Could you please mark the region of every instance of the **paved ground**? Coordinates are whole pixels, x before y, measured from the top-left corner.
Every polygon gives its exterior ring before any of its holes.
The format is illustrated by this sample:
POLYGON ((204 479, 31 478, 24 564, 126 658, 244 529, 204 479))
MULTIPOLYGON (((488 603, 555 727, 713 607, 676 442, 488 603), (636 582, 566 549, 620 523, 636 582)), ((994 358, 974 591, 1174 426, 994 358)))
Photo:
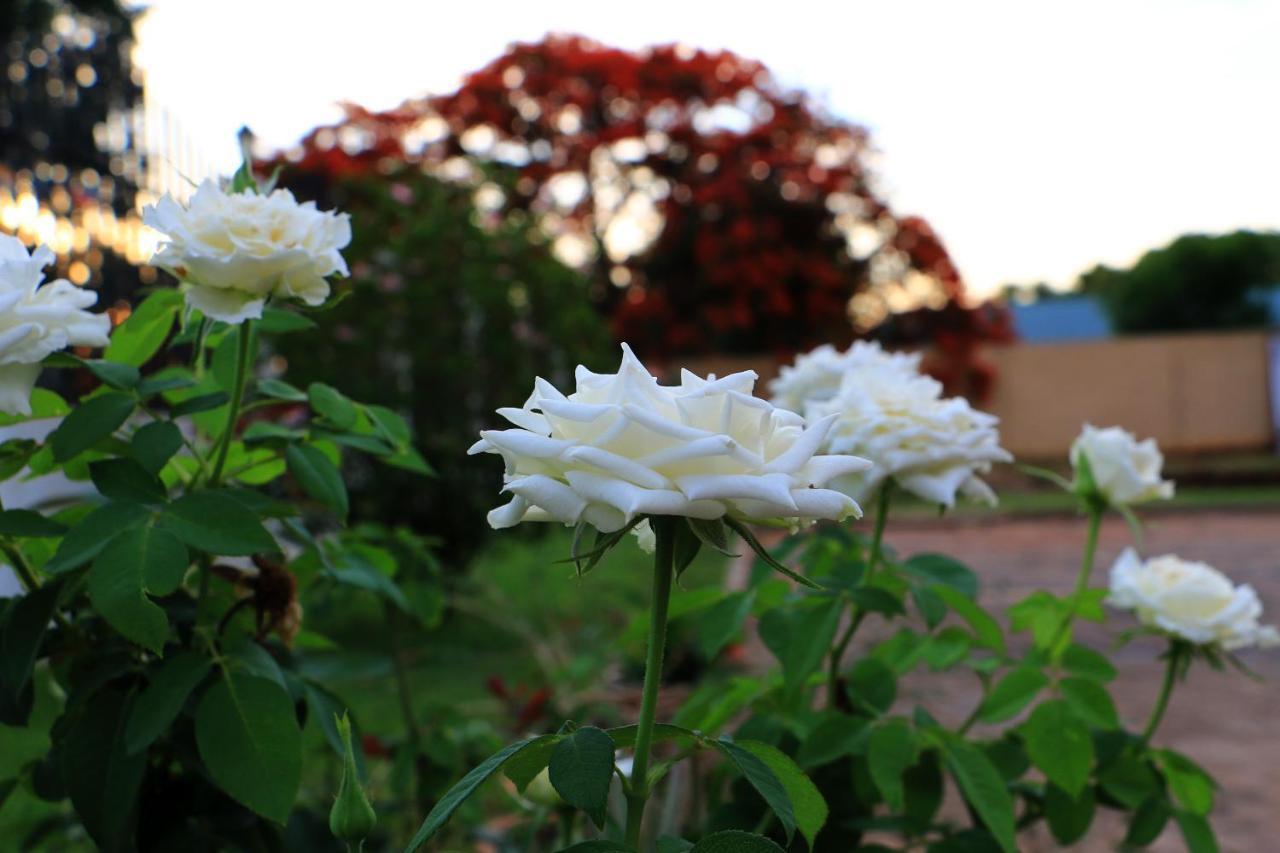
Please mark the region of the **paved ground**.
MULTIPOLYGON (((1234 672, 1218 673, 1201 666, 1193 669, 1187 681, 1179 687, 1155 741, 1188 754, 1213 774, 1222 785, 1213 819, 1223 850, 1245 853, 1280 850, 1280 650, 1246 653, 1242 658, 1266 680, 1259 683, 1234 672)), ((1084 524, 1078 519, 1056 518, 982 523, 892 523, 886 538, 903 555, 936 550, 952 554, 980 573, 986 603, 1001 608, 1039 587, 1064 595, 1073 584, 1083 544, 1084 524)), ((1280 622, 1280 513, 1235 511, 1156 514, 1147 521, 1145 554, 1173 553, 1212 564, 1239 582, 1248 582, 1258 590, 1271 621, 1280 622)), ((1121 714, 1132 727, 1140 727, 1149 712, 1164 670, 1156 658, 1162 646, 1156 639, 1141 638, 1119 651, 1115 660, 1121 673, 1112 688, 1121 714)), ((977 689, 967 681, 940 683, 935 675, 913 685, 917 698, 955 722, 972 708, 977 689)), ((1132 540, 1124 522, 1116 517, 1103 524, 1094 584, 1103 584, 1112 561, 1132 540)), ((1118 823, 1104 821, 1074 850, 1112 851, 1124 830, 1118 823)), ((1085 625, 1077 637, 1096 648, 1105 648, 1129 620, 1118 613, 1105 626, 1085 625)), ((1185 849, 1175 830, 1166 832, 1154 849, 1167 852, 1185 849)), ((1054 849, 1052 841, 1027 846, 1027 850, 1054 849)))

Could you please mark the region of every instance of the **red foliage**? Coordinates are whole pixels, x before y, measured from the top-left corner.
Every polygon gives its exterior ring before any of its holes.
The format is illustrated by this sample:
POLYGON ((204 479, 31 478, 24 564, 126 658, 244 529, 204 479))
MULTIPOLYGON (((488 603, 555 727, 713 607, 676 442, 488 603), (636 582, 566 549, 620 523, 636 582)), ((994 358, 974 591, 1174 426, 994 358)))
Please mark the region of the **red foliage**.
POLYGON ((457 92, 374 113, 352 106, 341 126, 316 130, 305 139, 290 171, 332 177, 376 171, 384 161, 420 160, 445 166, 461 155, 510 167, 500 206, 543 214, 553 237, 569 235, 597 249, 589 267, 593 298, 609 316, 615 334, 650 359, 701 353, 773 353, 784 357, 822 342, 846 343, 859 333, 849 318, 850 297, 863 289, 895 286, 909 273, 924 273, 936 286, 937 321, 901 326, 966 344, 941 348, 968 359, 991 327, 963 306, 964 284, 941 242, 922 218, 895 216, 872 188, 867 130, 827 115, 799 94, 782 91, 762 64, 730 53, 663 46, 637 53, 611 48, 577 37, 552 37, 537 43, 518 45, 467 78, 457 92), (616 229, 638 226, 644 238, 629 245, 615 243, 616 229), (850 250, 853 231, 875 237, 857 255, 850 250), (576 176, 585 193, 564 194, 565 176, 576 176), (619 213, 629 198, 632 211, 619 213))

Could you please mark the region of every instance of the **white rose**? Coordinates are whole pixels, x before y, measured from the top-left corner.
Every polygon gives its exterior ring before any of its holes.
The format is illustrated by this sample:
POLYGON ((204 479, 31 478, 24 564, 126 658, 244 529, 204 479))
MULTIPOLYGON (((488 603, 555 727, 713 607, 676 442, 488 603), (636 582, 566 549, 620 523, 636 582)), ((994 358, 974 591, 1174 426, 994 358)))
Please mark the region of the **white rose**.
POLYGON ((1255 591, 1248 585, 1235 585, 1225 575, 1205 563, 1185 561, 1173 555, 1156 557, 1143 562, 1132 548, 1127 548, 1113 565, 1108 603, 1119 608, 1133 610, 1143 624, 1200 645, 1215 645, 1227 651, 1253 645, 1268 646, 1280 645, 1280 634, 1274 626, 1259 626, 1262 606, 1255 591))
POLYGON ((93 314, 85 310, 97 301, 97 294, 61 279, 43 284, 43 269, 55 260, 53 252, 42 246, 29 254, 19 239, 0 233, 0 411, 12 414, 31 415, 30 396, 45 357, 69 346, 102 347, 108 345, 111 322, 106 314, 93 314))
POLYGON ((831 479, 867 468, 867 461, 847 456, 815 455, 835 419, 830 417, 806 426, 802 418, 751 395, 756 375, 752 372, 703 379, 683 370, 680 386, 661 386, 624 343, 622 363, 617 374, 595 374, 580 366, 576 372, 576 391, 566 396, 540 377, 524 407, 497 410, 517 428, 485 431, 469 453, 489 452, 502 455, 506 464, 504 491, 514 494, 510 503, 489 513, 489 523, 501 529, 526 521, 586 522, 605 533, 621 529, 639 515, 681 516, 704 519, 789 520, 839 519, 861 513, 855 502, 843 494, 822 487, 831 479))
POLYGON ((907 371, 904 364, 880 363, 846 369, 837 393, 828 399, 811 399, 804 408, 805 418, 837 417, 824 448, 827 453, 856 455, 873 461, 869 471, 844 477, 831 484, 863 503, 889 478, 901 487, 927 501, 951 508, 958 493, 993 504, 997 497, 980 477, 995 462, 1011 461, 1011 455, 999 446, 996 417, 972 409, 964 398, 942 398, 942 385, 931 378, 907 371))
POLYGON ((885 352, 877 342, 855 341, 848 350, 841 352, 830 345, 823 345, 797 357, 794 365, 784 366, 769 386, 774 405, 803 414, 806 404, 831 399, 839 391, 844 375, 855 368, 867 368, 892 371, 908 376, 919 374, 920 354, 885 352))
POLYGON ((1133 434, 1119 427, 1099 429, 1087 424, 1072 446, 1070 453, 1071 464, 1078 469, 1081 453, 1087 457, 1094 482, 1099 493, 1112 505, 1123 505, 1158 499, 1171 499, 1174 494, 1174 482, 1160 480, 1163 458, 1153 438, 1138 442, 1133 434))
POLYGON ((318 211, 313 202, 299 204, 290 192, 280 189, 263 196, 252 192, 227 193, 213 181, 204 181, 184 208, 167 195, 143 211, 144 223, 162 233, 166 239, 150 262, 191 285, 186 295, 188 304, 201 310, 209 317, 233 324, 260 317, 268 296, 297 298, 311 306, 322 304, 330 292, 326 276, 349 272, 340 252, 352 239, 348 215, 318 211))

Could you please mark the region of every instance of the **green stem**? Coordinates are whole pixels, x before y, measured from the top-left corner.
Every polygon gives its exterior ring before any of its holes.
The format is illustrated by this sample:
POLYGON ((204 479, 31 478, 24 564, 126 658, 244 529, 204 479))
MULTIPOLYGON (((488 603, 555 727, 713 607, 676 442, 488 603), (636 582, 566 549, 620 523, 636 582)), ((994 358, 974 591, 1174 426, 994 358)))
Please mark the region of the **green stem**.
POLYGON ((1071 626, 1078 612, 1080 600, 1087 589, 1093 567, 1102 516, 1102 510, 1094 508, 1089 510, 1088 532, 1084 554, 1068 612, 1059 626, 1047 648, 1050 654, 1056 657, 1058 648, 1064 638, 1069 638, 1071 626))
POLYGON ((233 390, 229 405, 227 421, 219 442, 217 456, 209 481, 210 486, 215 487, 220 484, 229 449, 240 414, 241 406, 250 365, 250 351, 253 338, 251 320, 246 320, 240 326, 237 333, 239 337, 238 342, 236 368, 233 390))
POLYGON ((207 619, 208 598, 212 565, 210 558, 203 555, 199 559, 199 584, 196 602, 195 618, 193 634, 193 640, 199 634, 207 619))
POLYGON ((405 665, 403 644, 401 640, 401 625, 398 613, 387 603, 385 611, 389 629, 388 633, 391 647, 391 658, 396 684, 397 696, 406 731, 407 745, 413 756, 413 772, 410 779, 410 800, 414 824, 421 819, 420 785, 422 745, 422 740, 413 707, 411 686, 408 671, 405 665))
MULTIPOLYGON (((0 549, 26 589, 28 594, 34 593, 42 586, 30 565, 17 547, 9 543, 4 543, 0 549)), ((56 623, 63 629, 69 629, 70 625, 62 614, 55 609, 53 616, 56 623)))
POLYGON ((673 570, 674 542, 674 526, 678 520, 671 517, 654 516, 650 518, 656 539, 649 635, 640 717, 638 724, 630 783, 626 795, 627 804, 626 843, 633 849, 638 850, 645 806, 650 794, 648 779, 650 752, 654 730, 657 700, 661 680, 673 570))
MULTIPOLYGON (((861 582, 864 585, 869 584, 881 559, 883 536, 889 511, 892 480, 887 480, 880 489, 877 501, 876 516, 866 569, 861 582)), ((853 612, 851 621, 837 642, 830 656, 827 687, 828 705, 834 705, 839 683, 839 666, 855 634, 865 617, 865 612, 853 612)))
POLYGON ((1165 673, 1161 688, 1150 716, 1141 736, 1141 741, 1145 744, 1151 739, 1159 725, 1165 713, 1173 689, 1183 653, 1181 646, 1175 642, 1170 649, 1165 673))

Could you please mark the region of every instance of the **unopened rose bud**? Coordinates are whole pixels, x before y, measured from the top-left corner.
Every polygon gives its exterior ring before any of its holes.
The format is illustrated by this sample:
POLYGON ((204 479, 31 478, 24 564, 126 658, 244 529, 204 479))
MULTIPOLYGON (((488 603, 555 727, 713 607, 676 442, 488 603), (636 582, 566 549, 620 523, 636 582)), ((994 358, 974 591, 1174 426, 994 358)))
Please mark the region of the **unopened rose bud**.
POLYGON ((349 843, 359 843, 371 833, 376 823, 376 814, 369 802, 360 784, 353 751, 350 723, 345 713, 340 717, 336 717, 336 724, 344 745, 344 766, 338 793, 330 813, 329 822, 330 830, 335 837, 349 843))

